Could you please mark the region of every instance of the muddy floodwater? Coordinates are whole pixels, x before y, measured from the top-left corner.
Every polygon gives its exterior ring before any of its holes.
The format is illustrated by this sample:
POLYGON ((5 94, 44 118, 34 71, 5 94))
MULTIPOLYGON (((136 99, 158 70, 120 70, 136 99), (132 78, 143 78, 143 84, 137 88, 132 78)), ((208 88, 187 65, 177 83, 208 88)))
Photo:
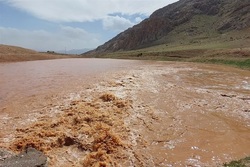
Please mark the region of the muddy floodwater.
POLYGON ((229 67, 214 65, 174 62, 162 62, 98 59, 69 59, 63 60, 36 61, 15 63, 0 63, 0 147, 15 153, 21 152, 28 147, 33 147, 42 152, 48 157, 48 164, 53 167, 84 166, 136 166, 140 167, 163 166, 220 166, 226 162, 250 156, 250 71, 229 67))

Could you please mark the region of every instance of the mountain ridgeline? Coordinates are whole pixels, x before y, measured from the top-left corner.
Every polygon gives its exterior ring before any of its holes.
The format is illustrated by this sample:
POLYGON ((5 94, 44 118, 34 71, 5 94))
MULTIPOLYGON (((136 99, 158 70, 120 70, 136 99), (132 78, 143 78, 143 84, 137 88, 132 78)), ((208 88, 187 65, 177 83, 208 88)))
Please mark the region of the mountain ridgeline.
POLYGON ((126 51, 148 47, 161 44, 176 43, 181 41, 185 42, 189 42, 194 39, 214 38, 231 31, 240 31, 250 27, 250 0, 181 0, 172 4, 171 4, 156 11, 148 18, 136 25, 119 34, 115 37, 104 44, 87 53, 90 54, 106 53, 120 51, 126 51))

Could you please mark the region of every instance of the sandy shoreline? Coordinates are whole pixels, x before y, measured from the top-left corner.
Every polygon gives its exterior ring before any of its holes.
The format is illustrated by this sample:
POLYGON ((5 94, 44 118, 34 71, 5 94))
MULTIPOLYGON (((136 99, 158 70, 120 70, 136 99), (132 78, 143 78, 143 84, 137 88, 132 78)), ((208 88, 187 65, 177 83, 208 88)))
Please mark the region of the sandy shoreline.
POLYGON ((242 158, 250 155, 249 146, 250 148, 250 114, 249 110, 250 100, 250 72, 229 67, 189 63, 146 62, 129 69, 109 72, 97 82, 87 85, 79 91, 74 92, 54 100, 52 106, 43 106, 33 113, 10 116, 6 111, 1 113, 1 125, 0 146, 17 152, 22 150, 27 146, 32 146, 45 153, 49 158, 49 166, 92 166, 96 165, 121 166, 216 166, 232 160, 242 158))

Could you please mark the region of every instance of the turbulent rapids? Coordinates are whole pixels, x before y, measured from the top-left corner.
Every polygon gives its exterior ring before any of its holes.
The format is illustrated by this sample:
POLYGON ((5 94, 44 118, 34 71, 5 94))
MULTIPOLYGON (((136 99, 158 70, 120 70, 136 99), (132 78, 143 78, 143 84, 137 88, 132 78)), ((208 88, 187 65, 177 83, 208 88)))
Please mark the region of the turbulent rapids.
MULTIPOLYGON (((0 115, 0 147, 14 154, 21 152, 28 148, 32 147, 46 155, 49 166, 140 166, 217 166, 235 159, 243 158, 249 155, 250 139, 250 73, 246 71, 228 67, 190 63, 149 62, 135 61, 83 59, 84 60, 59 60, 0 64, 0 74, 5 77, 0 81, 1 90, 0 115), (13 66, 19 66, 18 73, 12 73, 13 66)), ((0 158, 7 159, 11 154, 0 158)))

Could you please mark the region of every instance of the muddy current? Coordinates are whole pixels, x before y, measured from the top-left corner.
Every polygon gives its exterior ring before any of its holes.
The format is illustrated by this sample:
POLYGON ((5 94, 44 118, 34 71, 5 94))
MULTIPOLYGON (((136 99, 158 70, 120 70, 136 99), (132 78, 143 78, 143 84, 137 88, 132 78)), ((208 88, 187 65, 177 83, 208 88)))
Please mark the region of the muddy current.
POLYGON ((14 63, 6 63, 0 64, 0 129, 0 147, 16 153, 23 151, 28 147, 33 147, 47 155, 49 166, 61 167, 76 166, 136 166, 140 167, 163 166, 219 166, 232 160, 243 158, 250 155, 250 72, 230 67, 190 63, 162 62, 90 59, 71 59, 67 60, 57 60, 14 63))

